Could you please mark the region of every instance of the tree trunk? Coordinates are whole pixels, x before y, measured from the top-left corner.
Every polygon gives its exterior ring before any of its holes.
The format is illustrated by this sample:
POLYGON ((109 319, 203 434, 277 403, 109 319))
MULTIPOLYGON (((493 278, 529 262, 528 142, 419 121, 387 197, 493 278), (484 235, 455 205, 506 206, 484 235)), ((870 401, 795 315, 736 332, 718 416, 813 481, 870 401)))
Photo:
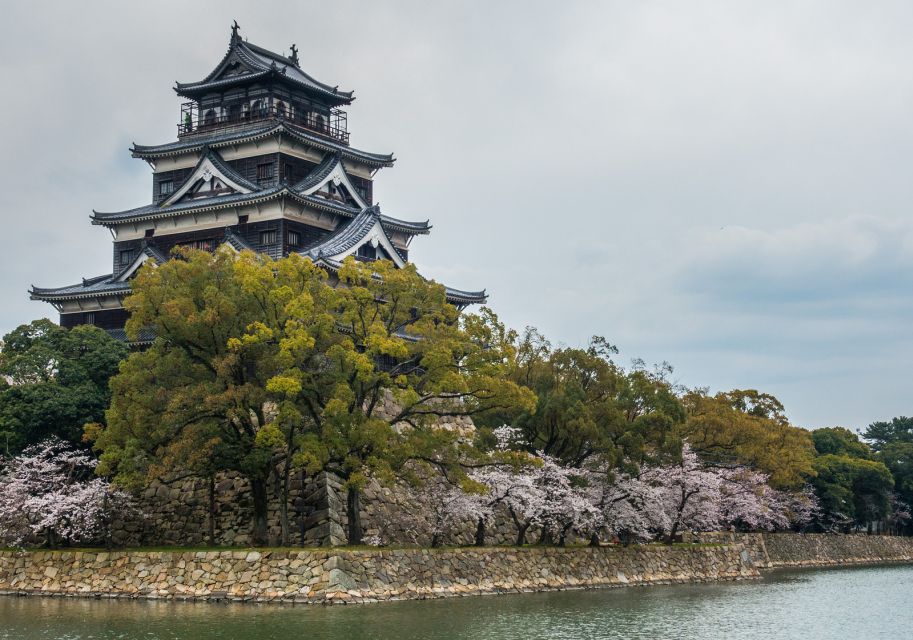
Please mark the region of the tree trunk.
POLYGON ((268 536, 268 502, 267 481, 262 478, 250 479, 253 502, 253 512, 252 541, 254 546, 265 546, 269 543, 268 536))
POLYGON ((431 544, 430 542, 432 548, 439 548, 442 544, 442 535, 438 532, 433 532, 431 539, 431 544))
POLYGON ((594 532, 590 535, 589 546, 592 547, 600 547, 600 540, 598 532, 594 532))
POLYGON ((299 526, 300 547, 305 547, 306 532, 304 507, 302 504, 306 479, 306 475, 304 469, 300 473, 300 487, 302 492, 298 504, 302 506, 296 508, 296 512, 300 523, 299 526))
POLYGON ((289 515, 288 510, 290 477, 292 469, 292 462, 294 451, 294 446, 296 429, 292 425, 288 432, 286 442, 286 454, 281 475, 280 506, 281 546, 289 546, 290 542, 290 536, 289 515))
POLYGON ((208 524, 208 541, 211 546, 216 546, 215 531, 216 506, 215 491, 215 477, 214 474, 209 476, 208 491, 208 507, 209 511, 208 524))
POLYGON ((529 521, 522 523, 518 524, 518 532, 516 542, 516 546, 522 546, 526 544, 526 534, 529 527, 531 523, 529 521))
POLYGON ((480 517, 477 522, 475 537, 475 546, 480 547, 485 546, 486 526, 484 517, 480 517))
POLYGON ((280 485, 279 489, 279 509, 281 536, 281 546, 285 547, 289 546, 290 535, 289 530, 288 500, 289 498, 289 486, 290 464, 286 463, 284 467, 279 481, 280 485))
POLYGON ((348 531, 348 545, 358 545, 362 544, 363 538, 363 531, 360 510, 360 493, 357 488, 349 487, 347 494, 347 509, 348 531))
POLYGON ((526 542, 526 533, 531 523, 530 521, 521 521, 517 513, 512 507, 508 507, 508 510, 517 529, 516 546, 523 546, 526 542))
POLYGON ((539 545, 551 545, 553 542, 553 538, 549 527, 543 525, 540 534, 538 542, 539 545))

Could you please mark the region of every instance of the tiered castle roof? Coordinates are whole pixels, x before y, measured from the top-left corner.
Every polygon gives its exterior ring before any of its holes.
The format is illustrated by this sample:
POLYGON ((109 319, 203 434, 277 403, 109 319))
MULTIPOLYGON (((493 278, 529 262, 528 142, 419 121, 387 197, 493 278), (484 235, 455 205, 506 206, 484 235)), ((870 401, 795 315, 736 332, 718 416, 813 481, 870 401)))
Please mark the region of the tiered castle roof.
MULTIPOLYGON (((159 145, 132 145, 131 154, 153 166, 153 203, 115 213, 92 211, 91 222, 109 229, 114 237, 114 266, 111 273, 63 287, 30 289, 31 298, 52 303, 60 312, 63 326, 92 322, 122 337, 126 314, 121 303, 130 291, 130 279, 146 260, 165 262, 174 246, 187 245, 212 250, 221 245, 267 253, 275 258, 297 252, 332 272, 338 269, 343 259, 352 255, 361 260, 388 259, 401 267, 406 264, 411 238, 431 232, 429 221, 411 221, 385 215, 373 201, 373 174, 395 162, 393 155, 356 150, 349 145, 345 114, 337 107, 352 103, 353 93, 323 84, 301 70, 294 44, 290 56, 283 56, 242 40, 235 24, 227 53, 211 73, 198 82, 176 84, 176 93, 192 100, 183 106, 177 141, 159 145)), ((464 291, 447 287, 448 300, 460 307, 486 301, 486 291, 464 291)))

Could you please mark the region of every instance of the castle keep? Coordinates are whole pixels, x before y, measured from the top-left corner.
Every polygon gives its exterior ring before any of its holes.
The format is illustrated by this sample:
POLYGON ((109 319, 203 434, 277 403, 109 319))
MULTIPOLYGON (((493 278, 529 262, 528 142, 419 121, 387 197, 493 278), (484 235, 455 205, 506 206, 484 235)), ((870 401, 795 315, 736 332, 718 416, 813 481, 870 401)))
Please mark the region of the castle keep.
MULTIPOLYGON (((355 99, 354 94, 316 80, 301 69, 295 45, 287 57, 243 40, 235 22, 227 52, 212 72, 198 82, 176 83, 175 92, 187 100, 181 108, 176 141, 158 145, 132 145, 132 156, 147 161, 153 169, 152 203, 118 212, 92 212, 91 223, 108 228, 113 237, 112 273, 83 279, 81 283, 55 288, 32 287, 30 298, 50 302, 59 312, 62 327, 93 323, 124 340, 127 315, 122 302, 130 292, 130 280, 146 260, 166 261, 173 247, 184 246, 211 251, 224 244, 238 251, 249 249, 277 258, 294 253, 304 254, 332 273, 348 255, 360 260, 388 259, 400 267, 408 261, 412 238, 431 232, 429 221, 410 221, 387 216, 374 201, 374 176, 380 169, 394 165, 394 155, 362 151, 350 146, 345 107, 355 99)), ((448 301, 460 308, 487 300, 485 291, 465 291, 446 287, 448 301)))

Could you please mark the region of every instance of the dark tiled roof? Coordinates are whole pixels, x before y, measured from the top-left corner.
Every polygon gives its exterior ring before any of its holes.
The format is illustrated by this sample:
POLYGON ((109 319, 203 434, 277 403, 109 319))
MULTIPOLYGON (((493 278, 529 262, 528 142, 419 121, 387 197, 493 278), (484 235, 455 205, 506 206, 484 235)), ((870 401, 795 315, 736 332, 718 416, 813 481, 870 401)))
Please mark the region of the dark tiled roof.
POLYGON ((166 218, 185 211, 203 211, 222 208, 237 205, 264 201, 274 198, 287 189, 286 185, 278 185, 269 189, 247 194, 239 193, 187 201, 164 207, 154 203, 140 207, 120 212, 98 212, 93 210, 92 220, 93 224, 104 225, 158 218, 166 218))
MULTIPOLYGON (((455 306, 462 308, 470 304, 483 304, 487 302, 488 296, 486 290, 476 291, 468 291, 457 289, 444 285, 447 301, 455 306)), ((340 261, 329 258, 324 255, 313 256, 314 249, 310 251, 302 252, 303 255, 312 259, 314 263, 322 267, 331 271, 338 271, 342 264, 340 261)))
POLYGON ((153 258, 160 263, 162 263, 168 260, 168 255, 161 250, 157 247, 151 245, 147 245, 143 250, 148 256, 153 258))
POLYGON ((323 256, 336 256, 352 248, 366 236, 379 220, 379 213, 375 207, 370 207, 365 209, 350 222, 324 239, 317 245, 305 251, 301 252, 303 256, 309 257, 316 261, 323 256))
POLYGON ((129 339, 125 329, 121 328, 114 329, 107 329, 106 332, 112 337, 118 340, 136 345, 147 345, 152 343, 156 337, 155 331, 152 329, 141 329, 134 340, 129 339))
POLYGON ((395 160, 392 154, 378 154, 358 150, 345 145, 313 134, 304 129, 287 122, 266 122, 268 123, 225 131, 214 132, 210 134, 185 138, 176 142, 159 145, 139 145, 134 143, 131 151, 134 157, 145 158, 161 157, 199 150, 206 146, 217 148, 247 141, 257 140, 285 133, 306 144, 323 151, 339 153, 343 158, 361 162, 376 167, 391 167, 395 160))
POLYGON ((200 160, 197 165, 198 168, 204 160, 209 159, 216 168, 228 178, 237 184, 253 191, 262 190, 259 185, 249 180, 230 165, 225 162, 217 151, 207 147, 200 160))
POLYGON ((254 251, 254 248, 229 228, 226 228, 225 235, 225 241, 236 250, 239 251, 249 250, 254 251))
POLYGON ((476 291, 467 291, 456 289, 451 287, 445 286, 446 296, 451 303, 456 302, 464 304, 484 304, 488 298, 486 290, 476 291))
POLYGON ((197 94, 226 85, 253 80, 271 74, 278 75, 336 104, 349 104, 354 98, 353 91, 339 91, 337 87, 333 87, 318 81, 304 71, 291 59, 238 38, 232 38, 228 51, 214 70, 201 81, 190 83, 176 83, 175 91, 180 95, 197 94), (232 76, 219 80, 215 79, 232 52, 253 71, 232 76))
POLYGON ((56 288, 43 288, 32 286, 29 292, 31 300, 59 300, 76 299, 86 297, 97 297, 107 295, 116 295, 129 292, 130 288, 129 282, 117 282, 112 274, 108 274, 84 280, 80 283, 56 288))
POLYGON ((322 181, 327 178, 333 170, 340 157, 340 153, 328 153, 321 162, 310 173, 297 183, 292 186, 293 190, 301 192, 305 191, 317 185, 322 181))
POLYGON ((423 222, 403 220, 380 214, 381 221, 385 228, 392 230, 400 231, 413 234, 429 234, 432 227, 429 219, 423 222))
MULTIPOLYGON (((180 192, 194 176, 204 162, 209 160, 213 166, 219 171, 229 180, 241 187, 254 192, 263 190, 261 186, 249 180, 230 165, 222 159, 221 155, 215 150, 207 146, 204 146, 200 157, 195 166, 188 174, 186 179, 175 189, 175 193, 180 192)), ((166 208, 159 203, 159 208, 166 208)), ((163 202, 167 202, 166 198, 163 202)))

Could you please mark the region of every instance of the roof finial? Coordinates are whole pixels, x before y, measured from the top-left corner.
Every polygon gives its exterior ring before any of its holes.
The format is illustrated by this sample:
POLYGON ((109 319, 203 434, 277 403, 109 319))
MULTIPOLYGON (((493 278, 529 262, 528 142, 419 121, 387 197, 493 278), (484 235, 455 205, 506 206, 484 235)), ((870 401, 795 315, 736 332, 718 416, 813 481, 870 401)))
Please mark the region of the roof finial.
POLYGON ((233 21, 233 26, 231 27, 232 33, 232 41, 239 39, 238 31, 240 30, 240 26, 238 24, 236 20, 233 21))
POLYGON ((294 43, 290 48, 291 52, 291 56, 289 58, 294 65, 298 66, 299 64, 298 51, 297 47, 294 43))

